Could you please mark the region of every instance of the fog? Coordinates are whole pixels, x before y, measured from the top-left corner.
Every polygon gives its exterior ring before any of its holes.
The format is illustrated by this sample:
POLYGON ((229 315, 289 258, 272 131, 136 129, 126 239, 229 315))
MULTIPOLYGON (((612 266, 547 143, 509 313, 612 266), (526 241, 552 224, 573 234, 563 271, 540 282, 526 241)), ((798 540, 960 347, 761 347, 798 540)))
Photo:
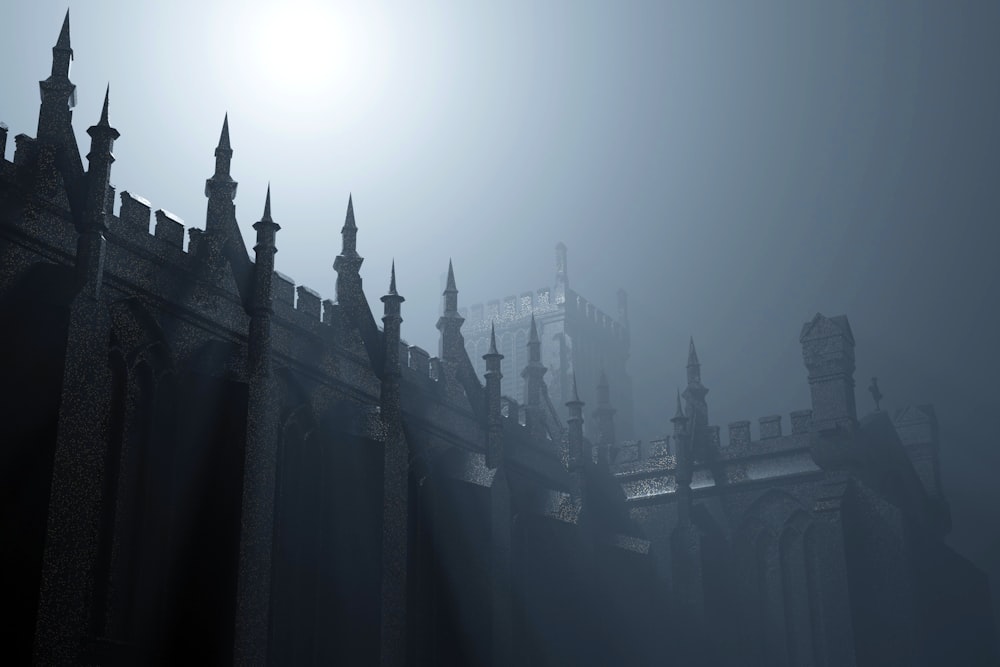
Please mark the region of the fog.
MULTIPOLYGON (((403 305, 403 338, 436 352, 436 321, 447 260, 453 258, 461 303, 467 305, 552 284, 556 242, 569 246, 569 285, 611 314, 619 286, 629 292, 636 430, 644 439, 666 433, 675 388, 682 383, 689 335, 697 342, 712 423, 722 424, 809 407, 809 393, 798 341, 800 327, 817 312, 848 315, 856 338, 859 411, 875 408, 865 387, 878 375, 885 410, 932 402, 941 424, 943 475, 955 522, 950 544, 991 574, 995 601, 1000 598, 1000 453, 996 435, 1000 409, 997 297, 1000 231, 1000 4, 983 2, 574 2, 404 3, 282 3, 282 22, 264 2, 70 3, 78 141, 84 154, 109 82, 111 122, 120 132, 111 182, 203 228, 205 178, 211 175, 223 114, 229 113, 238 216, 246 239, 262 210, 268 181, 278 233, 277 269, 330 298, 348 194, 353 193, 366 293, 378 311, 394 257, 403 305)), ((16 133, 36 134, 39 80, 46 77, 66 2, 16 0, 6 5, 0 28, 0 119, 10 127, 9 160, 16 133)))

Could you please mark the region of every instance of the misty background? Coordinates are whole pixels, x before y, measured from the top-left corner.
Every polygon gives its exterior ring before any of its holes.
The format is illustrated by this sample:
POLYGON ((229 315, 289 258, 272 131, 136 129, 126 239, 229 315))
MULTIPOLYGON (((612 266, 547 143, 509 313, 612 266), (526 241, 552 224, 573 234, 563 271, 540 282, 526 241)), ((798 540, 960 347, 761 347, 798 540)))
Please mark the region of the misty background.
MULTIPOLYGON (((249 247, 270 180, 278 237, 277 269, 332 300, 347 195, 353 192, 366 292, 378 318, 393 257, 403 304, 403 338, 436 353, 441 289, 448 259, 453 257, 462 306, 552 284, 555 243, 567 243, 570 286, 608 313, 615 313, 617 288, 629 291, 636 432, 645 439, 666 433, 675 389, 683 384, 688 336, 695 336, 713 424, 750 418, 783 413, 810 406, 798 334, 815 312, 848 315, 857 343, 857 398, 861 415, 875 407, 866 387, 878 375, 885 410, 932 402, 941 424, 943 481, 954 515, 950 544, 991 574, 995 601, 1000 599, 1000 407, 997 296, 1000 274, 1000 2, 912 1, 605 2, 508 0, 502 3, 212 2, 70 2, 74 82, 79 89, 74 124, 83 155, 110 82, 110 120, 122 135, 116 144, 112 183, 204 228, 204 179, 210 176, 224 113, 229 112, 238 217, 249 247)), ((46 78, 67 0, 15 0, 0 16, 0 120, 10 127, 6 159, 12 159, 14 134, 37 131, 38 80, 46 78)))

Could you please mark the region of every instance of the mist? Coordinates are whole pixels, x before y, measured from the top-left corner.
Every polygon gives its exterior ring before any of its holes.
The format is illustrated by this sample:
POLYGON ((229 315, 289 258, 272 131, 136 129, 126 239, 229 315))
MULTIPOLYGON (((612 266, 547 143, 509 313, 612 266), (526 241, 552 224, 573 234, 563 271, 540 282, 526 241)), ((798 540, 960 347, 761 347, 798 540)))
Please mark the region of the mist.
MULTIPOLYGON (((848 315, 857 343, 857 399, 861 414, 875 408, 865 387, 877 375, 886 411, 931 402, 941 424, 943 480, 952 509, 951 545, 991 575, 995 600, 1000 599, 1000 489, 994 480, 1000 463, 992 420, 1000 413, 996 305, 1000 167, 999 4, 978 2, 543 3, 514 0, 485 9, 457 2, 330 5, 338 47, 301 64, 300 87, 285 85, 260 59, 285 48, 254 15, 269 3, 70 3, 78 101, 74 122, 80 146, 87 146, 85 128, 96 121, 109 82, 112 122, 121 132, 111 182, 203 228, 204 194, 224 113, 230 121, 239 222, 247 240, 261 214, 268 182, 278 232, 277 270, 333 299, 334 262, 349 194, 353 196, 366 292, 373 301, 388 288, 390 262, 395 259, 406 341, 436 352, 440 297, 449 258, 453 261, 462 306, 552 284, 556 242, 567 244, 569 285, 609 313, 619 287, 629 293, 636 434, 647 440, 667 432, 675 389, 682 384, 689 336, 697 342, 713 424, 807 408, 810 397, 797 336, 813 314, 848 315)), ((0 116, 14 134, 36 132, 39 80, 45 78, 66 2, 19 2, 7 8, 0 44, 5 69, 0 116)), ((313 7, 287 2, 288 13, 307 24, 313 7)))

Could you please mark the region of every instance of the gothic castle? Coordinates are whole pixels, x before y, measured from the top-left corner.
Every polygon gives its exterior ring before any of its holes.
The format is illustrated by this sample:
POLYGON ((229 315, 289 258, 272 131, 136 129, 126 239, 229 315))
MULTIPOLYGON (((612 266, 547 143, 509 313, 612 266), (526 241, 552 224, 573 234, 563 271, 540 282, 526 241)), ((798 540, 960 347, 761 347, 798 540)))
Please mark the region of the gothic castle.
POLYGON ((265 195, 251 256, 235 221, 230 135, 224 121, 207 192, 205 229, 187 229, 166 213, 139 197, 122 191, 117 215, 110 180, 115 139, 107 96, 91 135, 86 169, 72 130, 71 44, 67 15, 44 82, 36 136, 16 135, 12 162, 6 160, 6 127, 0 131, 0 388, 2 640, 5 664, 78 665, 202 664, 273 665, 644 665, 911 666, 996 664, 986 576, 945 545, 950 516, 939 475, 937 423, 930 405, 858 416, 853 375, 855 341, 846 318, 817 316, 803 326, 800 341, 813 405, 791 413, 787 431, 780 416, 761 418, 756 439, 748 422, 730 423, 725 443, 711 420, 693 340, 683 395, 663 397, 665 440, 631 440, 626 304, 621 296, 618 322, 597 311, 569 288, 563 247, 554 288, 461 313, 455 272, 449 269, 436 358, 399 340, 404 300, 390 267, 379 325, 359 279, 364 233, 348 200, 333 303, 273 272, 281 205, 265 195))

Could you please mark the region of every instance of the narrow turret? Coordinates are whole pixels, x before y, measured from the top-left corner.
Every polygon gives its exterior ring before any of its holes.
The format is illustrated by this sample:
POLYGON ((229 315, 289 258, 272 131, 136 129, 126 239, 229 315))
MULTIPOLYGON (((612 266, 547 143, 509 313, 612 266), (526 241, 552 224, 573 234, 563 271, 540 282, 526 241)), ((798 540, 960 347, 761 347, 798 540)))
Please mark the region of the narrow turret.
POLYGON ((71 137, 67 136, 67 131, 71 134, 72 109, 76 104, 76 86, 69 80, 73 52, 70 41, 69 11, 67 11, 56 43, 52 50, 52 60, 50 77, 39 83, 41 99, 39 114, 37 136, 39 140, 60 144, 67 142, 71 137))
POLYGON ((338 303, 344 306, 351 307, 360 303, 364 296, 361 290, 361 283, 359 271, 364 259, 357 253, 356 246, 357 229, 353 204, 353 198, 350 194, 344 224, 341 231, 342 237, 342 246, 340 254, 336 257, 333 267, 337 271, 336 291, 338 303))
POLYGON ((252 286, 247 307, 250 318, 247 350, 248 384, 245 451, 243 464, 242 515, 240 538, 234 652, 233 663, 238 664, 262 664, 268 651, 267 625, 271 607, 271 576, 274 545, 275 471, 277 464, 279 401, 275 378, 271 366, 272 285, 276 247, 276 234, 280 227, 271 217, 271 193, 268 185, 262 217, 253 226, 256 232, 255 259, 250 278, 252 286))
POLYGON ((232 177, 230 172, 233 153, 230 141, 228 119, 227 113, 224 120, 218 144, 215 150, 215 166, 213 175, 206 180, 205 195, 208 199, 206 222, 206 233, 226 236, 239 233, 235 220, 235 209, 233 203, 236 195, 238 184, 232 177))
POLYGON ((498 466, 503 457, 501 405, 501 362, 504 356, 499 353, 496 344, 495 325, 491 323, 490 344, 488 352, 483 356, 486 366, 485 376, 487 409, 487 466, 492 468, 498 466))
POLYGON ((462 356, 464 345, 461 329, 464 319, 458 312, 458 291, 455 280, 452 262, 449 260, 448 274, 444 293, 443 312, 437 323, 437 328, 440 332, 439 355, 443 360, 456 361, 462 356))
POLYGON ((544 376, 548 369, 541 363, 541 343, 534 314, 531 315, 529 334, 527 345, 528 361, 521 374, 524 379, 524 402, 530 408, 540 408, 542 404, 542 398, 544 386, 544 376))
POLYGON ((261 219, 252 226, 256 230, 255 259, 253 279, 254 285, 251 306, 249 310, 251 317, 251 328, 249 346, 251 374, 266 372, 267 352, 270 347, 270 316, 272 312, 272 285, 274 273, 274 257, 277 251, 276 244, 276 234, 281 228, 271 217, 271 191, 268 183, 264 209, 261 219))
POLYGON ((548 369, 541 363, 541 343, 537 328, 536 321, 532 313, 527 345, 528 361, 521 373, 524 383, 524 397, 527 425, 537 437, 543 437, 547 429, 546 418, 546 412, 543 408, 543 398, 545 390, 544 376, 548 369))
POLYGON ((682 395, 685 401, 685 414, 689 421, 687 425, 693 445, 691 455, 703 460, 708 454, 709 441, 708 420, 708 408, 706 398, 709 391, 701 382, 700 363, 692 336, 689 343, 689 348, 687 364, 687 385, 682 395))
POLYGON ((390 275, 390 283, 388 293, 381 297, 384 308, 383 322, 384 340, 383 348, 384 362, 382 378, 381 409, 383 419, 387 422, 398 423, 400 415, 400 375, 401 371, 400 350, 401 328, 401 303, 406 300, 396 290, 395 264, 393 259, 390 275))
POLYGON ((99 122, 87 130, 91 138, 91 149, 87 156, 89 164, 85 205, 78 227, 79 234, 77 260, 78 279, 90 289, 95 296, 99 293, 102 280, 105 249, 104 235, 107 231, 108 198, 111 166, 114 161, 113 149, 114 141, 121 135, 109 122, 109 87, 107 87, 99 122))
POLYGON ((565 403, 569 413, 568 424, 569 458, 569 472, 580 472, 586 464, 586 454, 584 450, 583 427, 583 412, 584 402, 579 399, 576 378, 574 373, 572 380, 572 392, 570 400, 565 403))

